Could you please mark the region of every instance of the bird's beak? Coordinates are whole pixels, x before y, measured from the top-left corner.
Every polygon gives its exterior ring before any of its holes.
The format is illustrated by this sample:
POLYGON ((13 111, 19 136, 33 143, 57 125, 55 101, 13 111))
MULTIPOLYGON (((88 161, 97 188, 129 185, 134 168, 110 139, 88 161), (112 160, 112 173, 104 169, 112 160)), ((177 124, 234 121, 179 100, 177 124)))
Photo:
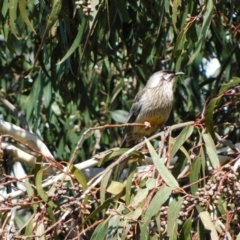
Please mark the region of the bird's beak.
POLYGON ((176 72, 174 75, 174 76, 183 75, 186 73, 182 72, 176 72))

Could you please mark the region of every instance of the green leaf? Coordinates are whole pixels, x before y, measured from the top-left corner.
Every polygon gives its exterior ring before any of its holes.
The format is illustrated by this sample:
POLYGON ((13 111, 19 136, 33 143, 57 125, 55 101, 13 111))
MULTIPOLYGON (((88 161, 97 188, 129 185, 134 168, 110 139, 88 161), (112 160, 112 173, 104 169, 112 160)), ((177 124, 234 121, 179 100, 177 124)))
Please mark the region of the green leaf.
POLYGON ((16 25, 17 19, 17 7, 18 1, 14 0, 9 0, 9 17, 10 21, 9 19, 10 29, 11 31, 15 36, 19 41, 22 38, 19 36, 19 32, 16 25))
POLYGON ((122 22, 126 22, 130 20, 129 14, 128 13, 127 2, 124 0, 120 0, 122 1, 114 1, 115 6, 116 4, 116 9, 118 9, 118 13, 122 22))
POLYGON ((86 19, 83 19, 83 21, 80 26, 78 32, 78 33, 73 42, 71 46, 65 55, 57 64, 58 65, 60 65, 62 63, 71 56, 76 49, 79 45, 81 41, 85 34, 85 32, 87 28, 87 23, 86 19))
MULTIPOLYGON (((24 182, 26 187, 27 193, 30 199, 31 199, 34 194, 34 190, 30 183, 29 182, 28 178, 27 180, 26 178, 25 182, 24 182)), ((34 213, 35 213, 37 212, 38 204, 33 204, 35 203, 31 204, 31 208, 32 207, 34 213)), ((30 201, 34 202, 34 200, 32 200, 30 201)))
POLYGON ((33 232, 34 221, 35 223, 34 219, 31 219, 26 226, 25 230, 25 234, 26 240, 31 240, 32 238, 33 237, 28 237, 26 236, 30 236, 34 233, 33 232))
POLYGON ((175 189, 179 188, 179 185, 177 181, 173 176, 169 170, 167 169, 162 160, 161 160, 151 144, 148 139, 145 138, 146 143, 150 153, 152 159, 159 173, 167 185, 172 188, 175 189))
POLYGON ((220 166, 219 158, 218 157, 216 147, 213 140, 211 136, 208 132, 203 131, 203 134, 202 132, 203 139, 205 143, 206 152, 207 152, 209 160, 211 163, 213 168, 215 169, 220 166))
POLYGON ((173 158, 179 149, 183 144, 191 135, 193 132, 194 127, 192 126, 189 126, 185 127, 176 139, 176 140, 172 147, 171 152, 171 158, 173 158))
POLYGON ((143 202, 144 204, 148 195, 149 191, 148 189, 144 188, 145 189, 140 189, 135 196, 133 202, 130 204, 136 207, 139 207, 143 205, 143 202))
MULTIPOLYGON (((110 104, 113 104, 114 101, 120 92, 123 90, 124 86, 124 81, 120 81, 117 85, 113 90, 111 93, 110 104)), ((117 111, 121 111, 125 112, 127 111, 119 110, 117 111)))
POLYGON ((233 77, 233 81, 230 82, 222 85, 220 91, 219 89, 219 94, 221 94, 225 92, 232 87, 240 83, 240 78, 236 77, 233 77))
POLYGON ((42 222, 39 223, 39 224, 35 226, 36 231, 36 235, 41 237, 38 237, 38 240, 45 240, 46 239, 44 235, 45 229, 44 223, 42 222))
POLYGON ((85 177, 83 173, 77 168, 73 165, 70 167, 71 175, 72 173, 77 180, 79 184, 81 184, 83 192, 84 191, 86 191, 88 187, 86 178, 85 177))
POLYGON ((208 211, 204 211, 200 213, 199 216, 203 224, 205 229, 209 231, 211 231, 211 239, 213 240, 217 240, 219 239, 218 236, 217 232, 213 223, 210 215, 208 211))
POLYGON ((212 16, 214 8, 213 0, 207 0, 207 4, 205 9, 204 18, 200 34, 198 42, 196 44, 196 48, 195 52, 191 55, 191 57, 188 62, 187 65, 191 64, 193 61, 198 55, 200 51, 203 44, 205 44, 205 41, 207 36, 208 30, 211 24, 212 16))
POLYGON ((126 182, 126 188, 125 201, 126 205, 129 205, 131 201, 131 197, 132 185, 134 183, 132 183, 134 176, 134 175, 136 171, 136 162, 132 163, 134 164, 131 164, 128 174, 128 176, 126 182))
POLYGON ((53 26, 57 20, 61 10, 62 4, 62 0, 53 0, 53 3, 51 11, 47 24, 45 31, 46 32, 48 32, 53 26))
POLYGON ((125 184, 115 181, 111 181, 111 182, 108 188, 107 187, 107 192, 108 192, 114 195, 118 195, 118 194, 122 193, 125 188, 125 184))
POLYGON ((111 199, 108 199, 102 204, 93 211, 80 225, 80 227, 84 225, 84 224, 90 220, 94 219, 96 215, 100 213, 104 210, 108 210, 106 209, 108 208, 110 204, 114 202, 114 200, 110 198, 111 199))
MULTIPOLYGON (((98 166, 100 166, 104 163, 111 160, 116 158, 122 155, 128 150, 130 149, 127 148, 122 148, 111 152, 108 154, 106 154, 103 158, 99 158, 101 159, 98 164, 98 166)), ((140 152, 138 151, 134 151, 130 153, 129 156, 129 157, 133 156, 131 157, 141 158, 139 159, 144 159, 144 155, 140 152)))
POLYGON ((134 220, 138 220, 138 218, 142 215, 143 209, 141 208, 136 208, 135 210, 130 212, 125 215, 127 217, 134 220))
POLYGON ((40 198, 52 208, 56 208, 58 206, 50 200, 49 200, 47 195, 42 187, 42 179, 43 169, 42 169, 40 170, 39 170, 36 176, 35 183, 37 192, 40 198))
POLYGON ((40 154, 36 159, 34 170, 34 181, 36 181, 36 179, 35 179, 38 173, 42 168, 42 164, 43 158, 40 154))
POLYGON ((176 23, 177 23, 177 19, 178 7, 181 6, 182 2, 181 0, 174 0, 173 3, 172 12, 173 10, 172 16, 172 20, 175 32, 177 32, 176 23))
POLYGON ((26 0, 19 0, 19 7, 20 13, 23 19, 26 24, 34 33, 35 34, 37 34, 30 21, 27 15, 26 10, 27 4, 26 0))
POLYGON ((118 123, 125 123, 128 115, 128 112, 123 110, 114 110, 116 111, 111 111, 110 113, 113 120, 118 123))
POLYGON ((189 240, 193 239, 191 238, 192 222, 192 218, 190 218, 186 220, 182 228, 181 234, 180 235, 179 240, 189 240))
POLYGON ((201 162, 201 158, 197 157, 198 158, 195 158, 191 165, 189 177, 190 183, 191 193, 194 195, 196 192, 198 188, 198 184, 195 182, 199 180, 201 175, 200 174, 201 166, 202 166, 201 162))
MULTIPOLYGON (((121 216, 119 215, 113 215, 109 220, 108 224, 108 228, 107 237, 104 239, 107 239, 111 240, 118 239, 116 235, 116 232, 118 228, 119 230, 120 220, 121 216)), ((120 209, 118 209, 116 210, 119 212, 122 212, 118 210, 120 209)))
MULTIPOLYGON (((49 217, 51 221, 51 225, 52 224, 56 223, 56 220, 53 208, 52 204, 50 204, 52 203, 48 204, 47 208, 47 212, 49 217)), ((54 207, 55 209, 55 206, 54 207)))
POLYGON ((176 236, 177 238, 178 220, 178 216, 182 206, 182 203, 183 199, 181 198, 177 199, 179 200, 173 199, 169 206, 168 213, 167 234, 168 232, 169 239, 177 239, 176 236))
POLYGON ((103 240, 107 239, 105 238, 108 232, 108 221, 109 220, 105 221, 99 224, 95 229, 91 237, 91 240, 103 240))
POLYGON ((151 220, 153 216, 156 216, 159 212, 161 207, 168 199, 172 191, 172 189, 166 186, 164 186, 160 188, 160 189, 155 195, 153 198, 142 219, 143 223, 144 224, 140 225, 141 231, 140 240, 148 239, 146 238, 149 236, 149 232, 148 227, 151 220))
POLYGON ((221 95, 217 97, 212 99, 207 106, 205 112, 205 122, 207 130, 211 135, 213 139, 214 138, 215 138, 214 130, 213 126, 214 126, 213 120, 213 116, 214 110, 219 100, 222 96, 221 95))
POLYGON ((100 184, 100 199, 102 204, 103 204, 106 198, 106 193, 107 187, 109 184, 109 180, 112 175, 112 169, 106 173, 103 178, 100 184))
POLYGON ((151 190, 157 186, 157 180, 154 178, 148 178, 146 182, 146 188, 149 190, 151 190))

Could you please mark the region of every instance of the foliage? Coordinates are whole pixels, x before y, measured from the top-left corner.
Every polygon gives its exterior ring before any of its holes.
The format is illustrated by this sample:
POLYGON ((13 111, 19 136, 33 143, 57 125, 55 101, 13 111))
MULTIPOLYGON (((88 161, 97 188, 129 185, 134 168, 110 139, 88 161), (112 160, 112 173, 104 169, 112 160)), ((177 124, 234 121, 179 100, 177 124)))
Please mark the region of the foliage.
POLYGON ((47 239, 72 239, 76 238, 93 239, 156 239, 167 236, 171 239, 205 238, 206 233, 214 239, 236 237, 239 230, 239 195, 240 189, 238 172, 239 112, 239 95, 240 51, 239 47, 240 1, 212 0, 135 1, 131 0, 111 1, 85 1, 49 0, 41 1, 19 0, 1 0, 0 5, 0 38, 1 116, 6 122, 21 125, 23 130, 9 124, 11 130, 5 128, 4 121, 0 122, 3 164, 1 184, 4 188, 0 198, 1 229, 4 236, 33 238, 37 236, 47 239), (158 154, 147 139, 146 145, 154 163, 138 172, 138 165, 144 165, 146 151, 140 151, 142 144, 132 149, 108 150, 121 144, 121 128, 115 124, 123 123, 135 95, 151 74, 160 69, 182 70, 187 74, 175 84, 174 110, 167 125, 172 126, 161 134, 161 144, 158 154), (6 142, 17 146, 27 153, 24 160, 26 177, 12 177, 7 169, 12 160, 19 160, 15 153, 12 157, 4 147, 6 142), (107 165, 112 161, 103 174, 90 181, 85 169, 96 165, 99 159, 107 165), (127 157, 129 161, 129 171, 125 182, 119 182, 117 165, 127 157), (213 59, 221 64, 217 70, 209 73, 213 59), (22 118, 24 112, 27 124, 22 118), (17 111, 14 106, 22 111, 17 111))

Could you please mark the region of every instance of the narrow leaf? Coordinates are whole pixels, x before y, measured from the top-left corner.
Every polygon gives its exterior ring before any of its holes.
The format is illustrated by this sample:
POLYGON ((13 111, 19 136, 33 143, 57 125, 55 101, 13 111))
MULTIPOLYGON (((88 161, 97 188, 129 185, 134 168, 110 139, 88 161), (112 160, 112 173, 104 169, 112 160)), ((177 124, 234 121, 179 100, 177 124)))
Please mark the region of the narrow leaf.
POLYGON ((126 182, 126 188, 125 201, 126 205, 129 205, 131 201, 131 197, 132 185, 133 178, 136 170, 136 162, 132 163, 134 164, 131 164, 128 174, 128 176, 126 182))
POLYGON ((176 153, 186 140, 190 137, 193 132, 193 126, 188 126, 184 128, 179 135, 176 140, 172 147, 171 152, 171 158, 173 158, 174 157, 176 153))
POLYGON ((230 82, 222 85, 220 90, 219 93, 220 94, 224 93, 225 92, 232 87, 240 83, 240 78, 236 77, 233 77, 233 81, 230 82))
POLYGON ((100 184, 100 199, 102 204, 103 204, 106 198, 106 193, 107 187, 109 183, 109 180, 112 174, 112 170, 109 171, 109 172, 105 174, 100 184))
POLYGON ((162 161, 159 157, 158 155, 151 144, 148 139, 145 138, 146 143, 153 161, 159 173, 168 186, 174 189, 179 188, 179 185, 177 181, 173 176, 169 170, 166 167, 162 161))
POLYGON ((78 33, 73 42, 71 46, 65 55, 57 64, 58 65, 59 65, 71 56, 74 51, 76 50, 79 45, 81 41, 84 36, 85 31, 87 26, 87 21, 84 17, 84 19, 79 28, 78 33))
POLYGON ((207 33, 211 23, 212 17, 213 12, 214 8, 213 0, 209 0, 207 1, 206 10, 204 14, 204 19, 198 42, 196 44, 196 48, 195 52, 191 55, 191 57, 188 62, 187 65, 191 64, 193 61, 198 55, 200 51, 202 46, 205 42, 207 35, 207 33))
POLYGON ((216 149, 216 147, 212 138, 210 134, 206 132, 203 131, 202 135, 203 137, 203 139, 205 143, 206 152, 207 152, 209 160, 211 163, 214 169, 215 169, 220 166, 220 164, 216 149))
POLYGON ((198 157, 192 162, 189 176, 190 184, 191 193, 194 194, 196 193, 194 192, 196 192, 198 188, 198 184, 196 183, 195 182, 199 180, 200 176, 201 164, 201 158, 198 157))
POLYGON ((175 199, 173 199, 169 206, 168 213, 168 217, 167 232, 170 239, 174 239, 174 236, 177 236, 177 226, 178 215, 181 209, 182 205, 182 203, 183 199, 181 197, 178 201, 175 199))
POLYGON ((26 10, 27 3, 26 0, 19 0, 19 7, 20 13, 23 19, 26 24, 34 33, 35 34, 37 34, 30 21, 27 15, 26 10))
POLYGON ((31 237, 27 237, 27 236, 31 236, 33 234, 33 230, 34 222, 36 222, 32 219, 31 219, 26 226, 25 233, 26 240, 31 240, 32 238, 31 237))
POLYGON ((177 24, 177 19, 178 7, 181 6, 182 3, 181 0, 174 0, 172 9, 173 13, 172 16, 172 20, 174 28, 174 29, 177 33, 176 22, 177 24))
POLYGON ((82 189, 83 191, 87 190, 88 186, 87 185, 87 181, 83 173, 77 168, 73 165, 70 167, 71 175, 72 173, 77 180, 80 185, 81 183, 82 189))
POLYGON ((205 112, 205 122, 207 130, 211 135, 214 139, 215 136, 214 131, 213 125, 214 126, 213 120, 213 116, 214 110, 219 100, 222 96, 223 95, 221 95, 217 97, 212 99, 207 106, 205 112))
POLYGON ((145 202, 149 192, 149 190, 145 188, 144 189, 140 189, 135 196, 133 201, 132 204, 135 207, 139 207, 143 205, 141 204, 145 202))
POLYGON ((10 21, 9 19, 10 29, 11 31, 15 36, 18 40, 22 38, 20 36, 19 38, 19 33, 16 25, 17 19, 17 7, 18 1, 14 0, 9 0, 9 17, 10 21))
POLYGON ((181 235, 180 233, 180 238, 178 239, 183 240, 189 240, 193 239, 191 238, 192 222, 192 218, 190 218, 186 220, 182 228, 181 235))
POLYGON ((55 208, 58 206, 50 200, 49 200, 47 195, 43 189, 42 186, 42 179, 43 169, 42 169, 37 173, 36 177, 35 182, 37 192, 40 198, 50 206, 50 207, 55 208))
POLYGON ((148 226, 153 216, 156 216, 160 210, 161 206, 167 201, 172 191, 172 189, 166 186, 163 186, 155 195, 152 200, 149 206, 144 215, 143 220, 143 224, 144 225, 140 226, 141 230, 140 240, 144 240, 148 238, 149 235, 148 226))
POLYGON ((107 239, 105 238, 108 232, 108 221, 105 221, 103 222, 97 226, 93 233, 92 238, 91 236, 91 240, 103 240, 107 239))
POLYGON ((91 213, 80 225, 80 227, 82 226, 88 221, 92 219, 94 219, 94 218, 97 214, 102 212, 103 210, 107 210, 107 209, 111 203, 113 203, 114 200, 110 198, 111 199, 108 199, 102 204, 91 213))
POLYGON ((45 31, 46 32, 50 30, 57 20, 61 10, 62 4, 62 0, 53 0, 53 3, 51 11, 47 24, 45 31))
POLYGON ((199 216, 203 224, 205 229, 211 231, 211 239, 213 240, 217 240, 219 239, 218 236, 217 232, 211 218, 209 213, 208 211, 204 211, 199 214, 199 216))

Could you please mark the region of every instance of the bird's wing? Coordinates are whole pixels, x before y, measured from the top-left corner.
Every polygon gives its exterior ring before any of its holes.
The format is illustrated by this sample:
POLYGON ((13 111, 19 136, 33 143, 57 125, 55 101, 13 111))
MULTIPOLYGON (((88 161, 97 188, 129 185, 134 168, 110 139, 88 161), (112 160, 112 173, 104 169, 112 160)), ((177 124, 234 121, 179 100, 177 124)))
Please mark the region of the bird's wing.
POLYGON ((131 108, 129 114, 127 118, 126 123, 134 123, 141 110, 141 106, 142 107, 140 103, 139 102, 140 99, 143 94, 143 91, 142 91, 138 93, 135 98, 131 108))
MULTIPOLYGON (((126 123, 132 123, 136 122, 136 120, 141 110, 141 103, 140 105, 139 101, 143 93, 143 90, 136 95, 134 102, 130 110, 129 114, 127 118, 126 123)), ((121 146, 122 147, 126 147, 127 145, 127 141, 129 142, 133 141, 132 137, 132 133, 133 127, 131 126, 127 127, 125 127, 123 131, 123 140, 121 146)), ((129 144, 132 145, 134 144, 129 144)))

